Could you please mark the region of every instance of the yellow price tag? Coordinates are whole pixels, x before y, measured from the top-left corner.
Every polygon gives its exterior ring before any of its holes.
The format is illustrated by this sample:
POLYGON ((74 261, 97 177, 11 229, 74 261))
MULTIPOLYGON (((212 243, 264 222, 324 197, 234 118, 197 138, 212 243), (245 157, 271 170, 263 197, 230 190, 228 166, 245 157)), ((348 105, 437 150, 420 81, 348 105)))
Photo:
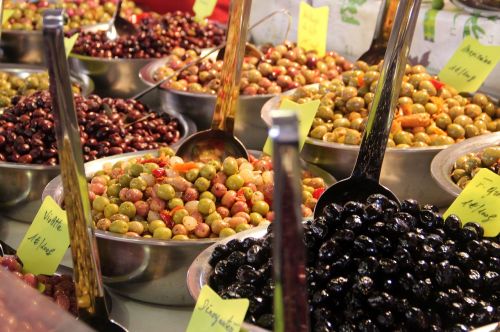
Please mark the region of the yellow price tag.
POLYGON ((70 244, 65 211, 49 196, 43 202, 32 223, 17 250, 17 254, 23 263, 23 271, 35 274, 45 274, 52 275, 56 270, 70 244))
POLYGON ((72 37, 66 38, 65 36, 64 41, 64 45, 65 49, 66 57, 68 57, 72 50, 79 36, 79 33, 76 33, 71 36, 72 37))
POLYGON ((186 332, 197 332, 201 331, 220 332, 238 332, 246 314, 249 304, 249 299, 234 299, 224 300, 207 285, 202 288, 188 326, 186 332))
POLYGON ((2 15, 2 25, 6 23, 13 14, 14 12, 14 10, 10 9, 4 9, 2 15))
MULTIPOLYGON (((280 110, 295 111, 297 115, 298 119, 299 135, 299 151, 303 148, 306 139, 308 135, 314 119, 320 104, 320 100, 314 100, 306 103, 300 104, 294 102, 288 99, 283 99, 280 105, 280 110)), ((269 155, 272 155, 272 140, 268 137, 263 148, 263 152, 269 155)))
POLYGON ((304 2, 300 3, 298 26, 298 33, 297 40, 298 46, 303 48, 307 51, 310 50, 315 50, 319 56, 325 55, 326 51, 327 32, 328 28, 329 8, 328 6, 324 6, 315 8, 304 2))
POLYGON ((460 92, 473 92, 477 91, 500 60, 500 46, 486 46, 481 44, 474 38, 467 36, 438 75, 439 79, 453 87, 460 92))
POLYGON ((489 170, 483 168, 476 174, 444 214, 444 218, 452 214, 457 215, 461 220, 463 224, 474 221, 479 223, 483 227, 485 236, 490 237, 496 236, 500 231, 500 176, 489 170))
POLYGON ((218 0, 196 0, 193 6, 193 11, 195 14, 195 19, 199 21, 203 20, 207 17, 211 16, 215 8, 217 1, 218 0))

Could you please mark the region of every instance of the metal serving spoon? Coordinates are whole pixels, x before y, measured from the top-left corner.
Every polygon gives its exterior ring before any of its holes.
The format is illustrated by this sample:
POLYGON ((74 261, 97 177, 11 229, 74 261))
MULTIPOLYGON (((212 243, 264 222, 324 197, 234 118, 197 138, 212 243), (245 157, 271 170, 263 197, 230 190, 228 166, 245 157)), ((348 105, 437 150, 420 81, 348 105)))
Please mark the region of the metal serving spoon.
POLYGON ((248 22, 251 4, 251 0, 235 0, 231 2, 229 25, 226 41, 226 46, 230 52, 226 52, 224 58, 224 64, 221 74, 221 81, 222 85, 218 92, 217 99, 211 129, 201 131, 190 136, 180 145, 176 154, 186 160, 202 160, 221 159, 227 156, 240 157, 248 158, 248 153, 244 145, 233 135, 234 119, 234 115, 237 104, 239 93, 239 86, 248 28, 248 22))
POLYGON ((127 330, 109 318, 105 300, 100 268, 98 252, 92 221, 91 211, 86 178, 84 169, 78 122, 72 95, 68 65, 64 50, 63 13, 61 9, 45 10, 43 25, 43 36, 46 47, 45 51, 49 66, 50 91, 54 113, 56 134, 64 193, 74 270, 74 280, 76 292, 79 319, 99 331, 126 332, 127 330))
POLYGON ((298 145, 298 120, 295 112, 280 112, 272 117, 272 125, 269 134, 273 141, 273 157, 275 190, 274 201, 275 220, 273 224, 273 251, 275 290, 274 294, 275 332, 293 331, 302 332, 309 331, 309 317, 306 272, 306 252, 303 240, 303 233, 302 216, 300 206, 301 201, 300 180, 300 167, 298 145))
POLYGON ((402 79, 404 74, 409 50, 420 7, 421 0, 401 0, 398 7, 394 24, 390 37, 381 73, 359 151, 356 163, 350 177, 336 183, 327 189, 320 197, 314 211, 315 218, 321 216, 324 207, 332 202, 342 204, 350 200, 364 200, 370 195, 376 193, 383 194, 389 198, 398 201, 394 193, 387 188, 379 184, 380 173, 392 122, 394 115, 394 107, 400 91, 402 79))
POLYGON ((384 57, 386 50, 390 31, 394 23, 394 19, 395 13, 399 0, 383 0, 381 6, 375 27, 374 35, 369 49, 357 59, 370 64, 378 64, 384 57))
POLYGON ((118 0, 115 11, 109 25, 106 35, 107 39, 111 40, 115 40, 121 36, 128 36, 136 34, 138 30, 134 24, 127 20, 121 17, 121 9, 123 0, 118 0))

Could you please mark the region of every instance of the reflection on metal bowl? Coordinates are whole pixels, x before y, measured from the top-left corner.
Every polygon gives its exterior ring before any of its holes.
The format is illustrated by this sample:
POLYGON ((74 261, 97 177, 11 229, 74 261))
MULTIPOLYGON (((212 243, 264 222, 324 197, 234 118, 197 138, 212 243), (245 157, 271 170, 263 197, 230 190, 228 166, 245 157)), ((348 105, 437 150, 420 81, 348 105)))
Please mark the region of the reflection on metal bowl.
MULTIPOLYGON (((40 198, 45 187, 54 178, 60 174, 59 166, 51 166, 22 164, 7 162, 0 162, 0 205, 1 213, 19 221, 28 222, 32 221, 41 204, 40 198)), ((171 146, 174 147, 181 143, 187 137, 196 131, 196 127, 193 122, 178 114, 171 114, 178 119, 180 124, 181 138, 176 144, 171 146)))
MULTIPOLYGON (((258 95, 254 96, 240 96, 236 113, 236 117, 234 127, 234 133, 245 145, 249 149, 261 150, 268 135, 267 131, 267 127, 260 117, 260 111, 262 107, 273 95, 258 95)), ((157 88, 161 103, 165 108, 185 115, 192 119, 197 125, 200 130, 209 129, 211 124, 216 102, 216 96, 214 95, 187 92, 169 89, 157 88)), ((140 77, 144 83, 150 86, 155 83, 154 76, 155 71, 163 66, 167 60, 165 59, 159 59, 151 62, 141 69, 140 73, 140 77)))
MULTIPOLYGON (((190 305, 194 303, 188 291, 186 284, 186 274, 189 266, 197 255, 219 239, 213 239, 186 241, 170 241, 128 237, 109 232, 97 230, 96 234, 99 251, 103 279, 106 285, 115 291, 128 297, 146 302, 169 305, 190 305)), ((148 153, 152 153, 156 151, 142 151, 99 159, 85 164, 85 171, 88 178, 101 169, 104 164, 130 159, 148 153)), ((43 193, 42 197, 51 196, 61 205, 63 198, 63 191, 60 175, 49 183, 43 193)), ((314 165, 304 164, 304 168, 308 170, 315 176, 323 177, 327 186, 332 184, 336 181, 332 176, 314 165)), ((261 152, 252 151, 251 153, 255 156, 261 152)))
POLYGON ((454 200, 460 193, 463 190, 451 180, 451 175, 455 161, 460 157, 469 153, 479 152, 480 151, 487 147, 500 145, 500 132, 499 132, 468 139, 449 148, 438 153, 432 161, 431 166, 431 172, 432 176, 439 186, 446 191, 446 195, 448 196, 450 201, 454 200))

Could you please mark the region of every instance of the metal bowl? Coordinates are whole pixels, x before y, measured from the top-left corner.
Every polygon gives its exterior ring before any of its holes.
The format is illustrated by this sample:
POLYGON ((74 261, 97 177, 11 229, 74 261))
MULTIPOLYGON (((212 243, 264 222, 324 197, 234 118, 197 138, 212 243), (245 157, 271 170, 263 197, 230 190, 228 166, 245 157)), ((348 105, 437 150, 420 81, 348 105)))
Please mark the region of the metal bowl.
POLYGON ((439 186, 444 189, 450 201, 454 200, 457 196, 461 193, 462 189, 452 181, 450 175, 453 169, 453 166, 456 160, 463 155, 473 152, 478 152, 487 147, 500 144, 500 132, 480 136, 465 140, 448 148, 448 149, 442 151, 436 155, 431 164, 431 172, 432 176, 439 186))
MULTIPOLYGON (((258 227, 234 235, 224 239, 202 251, 190 265, 187 275, 187 283, 188 289, 193 299, 197 300, 199 296, 202 287, 207 284, 212 268, 208 262, 215 247, 220 244, 225 244, 234 239, 241 240, 252 237, 255 238, 262 238, 267 232, 267 227, 258 227)), ((473 330, 470 332, 496 332, 500 327, 500 323, 493 323, 473 330)), ((242 326, 242 330, 245 330, 249 332, 269 332, 269 331, 255 325, 243 322, 242 326)))
MULTIPOLYGON (((5 72, 19 77, 24 79, 30 75, 43 72, 47 72, 47 70, 44 66, 26 64, 10 63, 0 63, 0 72, 5 72)), ((71 81, 79 86, 81 90, 81 94, 84 96, 90 95, 94 90, 94 83, 87 75, 79 74, 71 73, 71 81)))
MULTIPOLYGON (((43 38, 42 31, 38 30, 33 31, 15 30, 3 30, 1 34, 0 45, 0 61, 13 63, 36 64, 41 65, 45 62, 44 47, 45 49, 43 38)), ((104 23, 102 24, 97 24, 83 28, 90 31, 107 29, 108 24, 104 23)))
MULTIPOLYGON (((385 155, 380 178, 381 183, 391 189, 400 199, 413 198, 422 203, 430 203, 440 207, 447 207, 452 201, 450 197, 433 179, 430 172, 430 165, 433 158, 440 152, 444 150, 449 146, 435 146, 437 147, 414 148, 402 149, 398 148, 387 148, 385 155)), ((330 172, 338 179, 343 179, 351 175, 358 154, 359 146, 328 142, 308 137, 302 150, 301 155, 304 160, 317 165, 330 172)), ((270 124, 270 111, 279 107, 281 96, 275 96, 263 106, 261 115, 265 122, 270 124)), ((289 90, 282 95, 292 95, 296 90, 289 90)))
MULTIPOLYGON (((170 241, 128 237, 105 231, 96 230, 96 234, 104 283, 110 288, 125 296, 145 302, 168 305, 190 305, 194 303, 188 291, 185 280, 188 267, 197 255, 211 245, 218 241, 218 239, 211 239, 187 241, 170 241)), ((107 163, 114 163, 121 160, 128 160, 149 153, 155 153, 157 150, 151 150, 108 157, 86 163, 85 168, 86 175, 90 177, 107 163)), ((57 203, 61 204, 63 200, 63 190, 60 175, 49 183, 42 194, 42 199, 50 195, 57 203)), ((306 169, 310 170, 313 175, 323 177, 328 185, 336 180, 328 173, 313 165, 307 164, 306 169)), ((257 155, 260 153, 253 150, 252 154, 257 155)))
MULTIPOLYGON (((234 127, 234 133, 245 145, 249 149, 262 150, 268 134, 268 129, 265 123, 260 116, 260 111, 263 106, 273 95, 267 95, 245 96, 241 95, 239 98, 234 127)), ((197 125, 200 130, 209 129, 211 124, 217 96, 207 94, 186 92, 172 89, 158 88, 157 90, 161 103, 166 109, 178 112, 191 118, 197 125)), ((140 71, 139 77, 147 86, 152 86, 155 82, 154 77, 154 73, 168 61, 168 59, 157 59, 144 66, 140 71)))
MULTIPOLYGON (((45 187, 51 180, 60 174, 59 166, 52 166, 23 164, 8 162, 0 162, 0 205, 1 213, 16 220, 31 223, 42 202, 40 198, 45 187)), ((196 127, 192 121, 178 114, 169 113, 174 117, 178 119, 182 136, 178 142, 172 145, 174 147, 181 143, 184 139, 196 132, 196 127)))

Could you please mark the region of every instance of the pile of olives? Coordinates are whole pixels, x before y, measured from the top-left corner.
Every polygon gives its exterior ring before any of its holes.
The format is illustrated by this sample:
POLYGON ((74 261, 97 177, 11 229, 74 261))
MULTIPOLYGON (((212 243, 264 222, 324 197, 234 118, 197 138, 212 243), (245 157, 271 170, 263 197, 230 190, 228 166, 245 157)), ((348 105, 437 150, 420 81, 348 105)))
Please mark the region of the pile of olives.
MULTIPOLYGON (((459 217, 451 215, 444 219, 433 205, 420 206, 415 200, 404 200, 401 205, 376 193, 363 202, 350 201, 342 205, 332 204, 325 206, 322 216, 304 225, 304 242, 307 249, 307 274, 311 330, 317 331, 464 331, 500 320, 500 238, 484 238, 482 227, 473 221, 462 226, 459 217)), ((269 329, 273 328, 273 297, 274 291, 272 250, 273 236, 271 223, 267 235, 259 239, 232 240, 215 248, 208 263, 213 267, 208 284, 223 298, 248 298, 250 303, 245 321, 269 329)))
MULTIPOLYGON (((388 146, 402 148, 449 145, 479 135, 500 130, 500 107, 486 95, 477 93, 471 97, 462 96, 453 88, 441 82, 427 73, 424 67, 420 65, 413 66, 407 65, 388 142, 388 146)), ((300 104, 318 98, 321 103, 308 136, 325 141, 355 145, 360 144, 362 133, 365 127, 368 112, 371 107, 382 64, 370 66, 364 62, 357 60, 352 70, 342 73, 341 78, 322 83, 317 88, 309 87, 299 88, 290 98, 300 104)))
MULTIPOLYGON (((159 151, 160 157, 149 155, 123 162, 119 161, 96 173, 91 180, 89 186, 93 217, 98 229, 131 236, 169 240, 183 240, 203 238, 226 237, 255 226, 266 224, 273 220, 274 214, 271 210, 274 189, 272 163, 269 156, 249 159, 228 157, 222 161, 212 160, 206 163, 200 162, 184 162, 182 158, 176 156, 171 148, 164 148, 159 151)), ((322 178, 313 177, 307 172, 303 172, 302 176, 303 191, 302 210, 304 217, 311 216, 318 197, 325 190, 325 184, 322 178)))
POLYGON ((500 145, 489 147, 475 153, 469 153, 460 157, 455 161, 452 172, 450 176, 454 183, 456 183, 459 187, 463 189, 477 173, 483 168, 487 168, 500 175, 500 145))
MULTIPOLYGON (((68 18, 68 23, 64 26, 65 31, 96 24, 109 22, 116 9, 116 1, 104 0, 88 0, 84 1, 80 0, 75 1, 67 0, 62 0, 62 5, 68 18)), ((5 3, 5 9, 13 9, 15 13, 4 23, 2 28, 6 30, 22 30, 29 31, 42 29, 43 19, 43 12, 47 9, 55 8, 61 5, 45 0, 33 2, 29 1, 19 1, 7 0, 5 3)), ((134 2, 130 0, 124 0, 122 6, 121 13, 122 17, 129 17, 135 14, 139 14, 142 12, 140 8, 136 7, 134 2)))
MULTIPOLYGON (((10 106, 11 104, 11 98, 15 96, 29 96, 37 91, 48 90, 49 86, 49 78, 47 73, 43 72, 31 74, 25 78, 23 78, 15 74, 11 74, 6 72, 0 72, 0 108, 10 106)), ((75 83, 72 87, 74 93, 80 93, 80 89, 75 83)))
MULTIPOLYGON (((327 52, 325 56, 319 58, 314 51, 306 51, 290 42, 285 42, 284 44, 263 48, 264 54, 262 59, 255 55, 246 55, 242 69, 242 76, 240 84, 240 95, 256 95, 275 94, 309 84, 331 80, 339 75, 342 71, 350 69, 352 65, 341 56, 334 52, 327 52)), ((198 93, 216 94, 221 85, 220 77, 223 64, 223 60, 206 59, 200 63, 192 66, 182 72, 175 78, 166 83, 165 87, 176 90, 198 93)), ((178 48, 168 60, 165 66, 158 69, 154 76, 155 80, 160 80, 186 64, 195 60, 197 55, 178 48)))

